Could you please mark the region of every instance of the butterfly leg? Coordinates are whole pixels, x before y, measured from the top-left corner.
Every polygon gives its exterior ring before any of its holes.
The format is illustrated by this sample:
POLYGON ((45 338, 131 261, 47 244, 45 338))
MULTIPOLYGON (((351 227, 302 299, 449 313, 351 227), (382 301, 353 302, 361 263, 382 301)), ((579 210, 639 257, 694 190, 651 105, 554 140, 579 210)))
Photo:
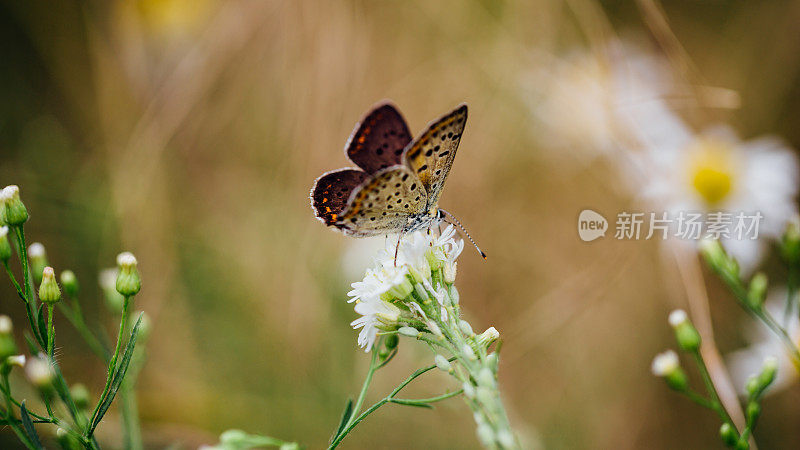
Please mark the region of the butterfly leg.
POLYGON ((405 231, 403 228, 398 234, 398 239, 395 251, 394 258, 394 267, 397 267, 397 260, 399 249, 400 244, 402 239, 402 237, 405 231))

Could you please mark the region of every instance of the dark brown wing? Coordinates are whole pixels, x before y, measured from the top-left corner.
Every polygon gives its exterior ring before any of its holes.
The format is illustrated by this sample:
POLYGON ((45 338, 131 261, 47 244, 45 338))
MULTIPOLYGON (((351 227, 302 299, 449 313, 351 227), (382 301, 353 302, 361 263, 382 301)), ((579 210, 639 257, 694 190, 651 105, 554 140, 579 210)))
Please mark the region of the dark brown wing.
POLYGON ((403 151, 411 140, 411 134, 405 121, 397 109, 390 104, 381 104, 373 109, 355 128, 346 145, 346 154, 350 160, 369 174, 373 174, 381 170, 394 165, 400 164, 403 151))
POLYGON ((326 173, 317 179, 310 194, 312 206, 315 211, 316 216, 327 225, 335 225, 340 218, 341 213, 345 208, 350 197, 354 189, 362 185, 370 176, 362 170, 354 169, 341 169, 326 173))

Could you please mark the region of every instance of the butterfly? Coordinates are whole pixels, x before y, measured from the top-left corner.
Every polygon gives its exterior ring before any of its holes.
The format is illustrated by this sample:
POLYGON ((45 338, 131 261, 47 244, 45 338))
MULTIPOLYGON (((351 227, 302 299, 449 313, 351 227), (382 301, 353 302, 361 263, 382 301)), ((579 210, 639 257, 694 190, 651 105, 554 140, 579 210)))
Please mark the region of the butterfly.
POLYGON ((429 125, 417 138, 413 140, 407 124, 398 110, 390 102, 376 105, 355 127, 345 146, 345 154, 358 167, 341 169, 325 173, 316 180, 310 195, 313 208, 317 217, 324 223, 354 237, 362 237, 410 232, 430 226, 442 220, 453 219, 463 231, 460 224, 452 215, 438 208, 438 202, 455 157, 467 120, 467 105, 462 104, 429 125))

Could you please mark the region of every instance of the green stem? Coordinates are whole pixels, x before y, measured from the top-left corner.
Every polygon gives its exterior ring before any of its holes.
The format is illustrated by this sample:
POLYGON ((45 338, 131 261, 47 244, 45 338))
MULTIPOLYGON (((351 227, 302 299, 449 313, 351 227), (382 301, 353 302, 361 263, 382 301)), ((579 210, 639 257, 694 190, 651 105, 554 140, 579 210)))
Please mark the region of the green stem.
POLYGON ((47 343, 47 353, 51 360, 55 359, 54 358, 54 350, 55 332, 53 322, 53 314, 54 308, 53 304, 49 303, 47 305, 47 314, 48 312, 47 325, 48 336, 47 343))
MULTIPOLYGON (((90 427, 95 420, 100 408, 109 392, 113 376, 115 372, 117 359, 118 359, 123 340, 125 327, 127 319, 127 312, 129 304, 130 296, 125 296, 124 299, 118 336, 114 352, 109 362, 107 379, 104 388, 87 426, 90 427)), ((87 429, 87 437, 91 437, 91 430, 87 429)))
POLYGON ((377 358, 382 339, 377 341, 373 347, 372 352, 371 359, 368 371, 356 402, 353 408, 352 414, 346 426, 351 424, 354 416, 358 414, 365 400, 367 391, 372 380, 375 372, 377 369, 377 358))
POLYGON ((434 397, 419 399, 400 399, 394 398, 390 399, 390 402, 400 404, 414 406, 420 406, 429 404, 448 399, 456 396, 463 393, 463 389, 459 389, 459 390, 434 397))
POLYGON ((733 429, 738 431, 732 419, 724 407, 713 383, 706 365, 698 349, 692 352, 704 383, 709 396, 711 397, 710 404, 711 408, 717 413, 722 421, 729 424, 733 429))
MULTIPOLYGON (((385 404, 391 402, 394 398, 401 390, 415 379, 427 372, 436 368, 436 364, 427 367, 419 369, 407 378, 394 389, 391 392, 391 393, 371 406, 355 419, 348 421, 348 424, 338 436, 329 445, 328 450, 335 449, 348 434, 362 421, 370 414, 385 404)), ((451 363, 456 358, 450 358, 451 363)), ((451 397, 458 394, 452 394, 451 397)), ((352 416, 355 416, 355 411, 352 416)))
POLYGON ((7 408, 5 413, 5 417, 12 429, 20 440, 27 448, 35 450, 35 446, 30 440, 30 439, 16 422, 16 419, 13 415, 13 409, 8 378, 8 373, 4 371, 2 376, 3 390, 6 402, 7 408))

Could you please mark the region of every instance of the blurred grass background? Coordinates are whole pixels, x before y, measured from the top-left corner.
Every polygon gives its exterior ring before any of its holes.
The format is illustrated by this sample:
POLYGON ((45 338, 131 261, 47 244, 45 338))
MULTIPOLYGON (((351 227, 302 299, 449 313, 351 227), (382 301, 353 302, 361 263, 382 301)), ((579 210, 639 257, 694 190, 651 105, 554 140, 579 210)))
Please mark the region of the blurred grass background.
MULTIPOLYGON (((326 229, 312 217, 307 193, 319 173, 348 165, 341 150, 354 124, 375 102, 390 97, 401 109, 414 133, 461 101, 470 104, 470 118, 441 205, 459 216, 491 257, 485 262, 467 249, 461 259, 458 284, 467 314, 475 327, 497 326, 505 340, 500 377, 513 422, 532 447, 537 441, 547 448, 717 448, 717 419, 670 392, 648 372, 652 354, 674 344, 664 318, 671 308, 683 306, 673 268, 665 267, 654 242, 578 241, 574 220, 583 207, 614 213, 633 204, 603 163, 575 164, 550 157, 536 138, 536 124, 524 93, 526 75, 547 65, 551 58, 620 34, 659 51, 636 2, 546 1, 269 1, 159 0, 78 2, 33 0, 0 2, 0 183, 19 185, 31 215, 27 236, 45 244, 55 269, 73 268, 83 285, 82 303, 90 319, 111 328, 95 279, 123 248, 137 254, 145 286, 136 304, 154 319, 148 362, 138 388, 147 447, 162 448, 176 442, 186 449, 213 442, 220 431, 235 427, 322 447, 333 430, 347 397, 356 393, 368 363, 347 323, 356 316, 344 298, 350 282, 341 256, 352 240, 326 229)), ((800 147, 800 3, 793 1, 749 1, 667 2, 664 10, 674 33, 706 82, 739 92, 741 109, 705 111, 714 119, 730 121, 745 136, 776 132, 800 147)), ((342 448, 477 448, 472 419, 465 405, 453 399, 432 412, 388 406, 362 424, 342 448)), ((797 387, 784 395, 766 400, 758 437, 761 448, 786 448, 800 439, 797 387)), ((62 317, 57 318, 58 342, 67 379, 86 382, 97 396, 104 372, 62 317)), ((405 344, 390 370, 380 374, 373 387, 374 399, 431 358, 427 352, 405 344)), ((720 337, 737 343, 742 316, 713 281, 712 306, 720 337)), ((8 283, 0 284, 3 306, 22 328, 22 311, 8 283)), ((444 378, 433 375, 409 392, 435 393, 444 378)), ((112 416, 101 437, 113 448, 119 430, 112 416)), ((14 437, 5 430, 0 445, 12 449, 14 437)))

